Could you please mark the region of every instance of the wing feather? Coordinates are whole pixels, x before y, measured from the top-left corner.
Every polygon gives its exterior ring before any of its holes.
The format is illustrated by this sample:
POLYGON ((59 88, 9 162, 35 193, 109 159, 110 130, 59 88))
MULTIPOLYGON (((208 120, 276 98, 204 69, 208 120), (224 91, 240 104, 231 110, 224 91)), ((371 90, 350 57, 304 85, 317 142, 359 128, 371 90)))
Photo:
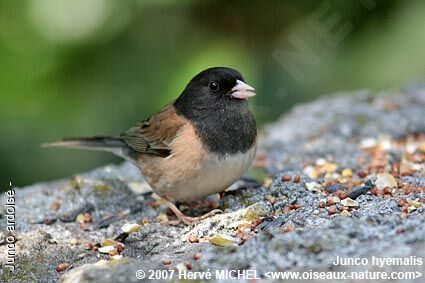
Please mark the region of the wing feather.
POLYGON ((181 117, 177 114, 173 105, 171 103, 160 112, 155 114, 144 121, 128 130, 120 136, 128 146, 138 153, 148 154, 166 157, 170 155, 172 150, 170 147, 171 142, 173 141, 181 127, 185 124, 185 119, 181 117))

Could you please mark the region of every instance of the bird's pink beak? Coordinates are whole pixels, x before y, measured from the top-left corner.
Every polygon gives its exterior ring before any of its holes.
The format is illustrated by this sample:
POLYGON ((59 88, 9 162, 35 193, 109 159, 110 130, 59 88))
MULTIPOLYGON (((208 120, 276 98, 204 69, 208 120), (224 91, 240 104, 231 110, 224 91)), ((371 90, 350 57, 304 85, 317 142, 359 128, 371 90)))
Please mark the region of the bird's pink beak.
POLYGON ((242 99, 247 99, 256 95, 255 90, 254 88, 240 80, 236 80, 237 84, 231 90, 230 94, 233 98, 242 99))

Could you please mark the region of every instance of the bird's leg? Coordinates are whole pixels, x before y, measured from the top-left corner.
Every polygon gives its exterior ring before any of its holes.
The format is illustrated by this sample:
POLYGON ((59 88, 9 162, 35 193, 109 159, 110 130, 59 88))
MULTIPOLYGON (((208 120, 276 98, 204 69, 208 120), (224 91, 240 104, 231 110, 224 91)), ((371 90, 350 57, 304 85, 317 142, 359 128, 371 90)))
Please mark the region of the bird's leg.
POLYGON ((170 198, 166 197, 165 200, 167 201, 170 208, 172 210, 179 220, 177 223, 179 222, 183 222, 184 224, 189 225, 195 223, 196 223, 202 220, 220 213, 223 213, 223 211, 219 209, 215 209, 206 214, 203 215, 198 217, 192 217, 184 215, 177 207, 170 198))

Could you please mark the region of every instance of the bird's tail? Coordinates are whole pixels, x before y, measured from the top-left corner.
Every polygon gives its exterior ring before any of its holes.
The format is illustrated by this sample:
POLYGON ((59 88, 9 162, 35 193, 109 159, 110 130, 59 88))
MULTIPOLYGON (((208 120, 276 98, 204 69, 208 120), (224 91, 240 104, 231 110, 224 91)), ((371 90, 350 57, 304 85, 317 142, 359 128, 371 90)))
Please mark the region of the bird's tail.
POLYGON ((44 148, 48 147, 69 148, 89 150, 104 151, 112 153, 120 157, 133 162, 135 161, 131 154, 131 150, 125 142, 121 138, 105 137, 85 137, 81 138, 68 138, 53 142, 49 143, 45 143, 40 146, 44 148))

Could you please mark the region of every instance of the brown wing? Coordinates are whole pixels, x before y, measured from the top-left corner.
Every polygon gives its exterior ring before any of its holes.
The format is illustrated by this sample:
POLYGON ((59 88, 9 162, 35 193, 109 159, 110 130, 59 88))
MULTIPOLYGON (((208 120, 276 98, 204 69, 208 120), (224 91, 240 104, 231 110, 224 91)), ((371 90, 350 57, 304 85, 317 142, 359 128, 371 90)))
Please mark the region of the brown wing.
POLYGON ((135 151, 139 153, 149 154, 164 157, 169 156, 171 151, 170 144, 174 139, 177 133, 185 123, 185 119, 178 116, 173 105, 169 104, 160 112, 150 117, 141 123, 131 128, 120 136, 127 145, 135 151))

